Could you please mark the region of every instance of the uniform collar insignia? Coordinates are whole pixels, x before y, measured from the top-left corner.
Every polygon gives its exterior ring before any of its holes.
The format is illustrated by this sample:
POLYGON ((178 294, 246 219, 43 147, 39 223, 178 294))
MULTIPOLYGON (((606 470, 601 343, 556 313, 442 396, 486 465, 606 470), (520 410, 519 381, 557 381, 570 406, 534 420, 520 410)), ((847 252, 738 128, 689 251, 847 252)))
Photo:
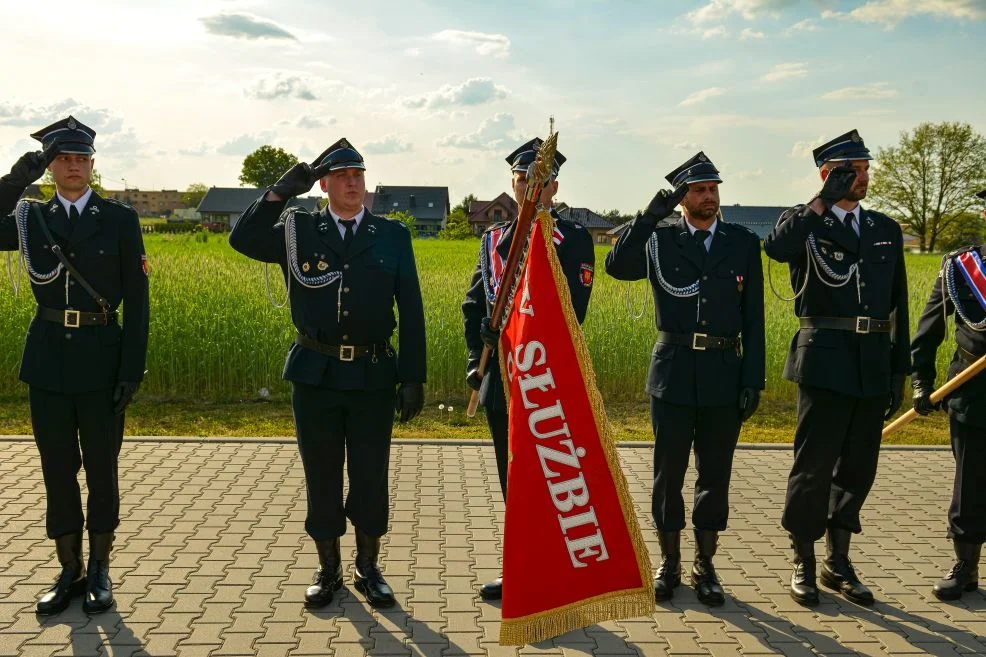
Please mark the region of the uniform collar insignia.
POLYGON ((53 203, 50 206, 49 213, 52 214, 56 213, 57 209, 57 204, 53 203))
POLYGON ((89 212, 94 215, 98 215, 99 213, 99 208, 95 205, 91 205, 89 209, 89 212))
POLYGON ((371 233, 375 233, 376 231, 376 226, 371 224, 367 226, 367 230, 371 233))

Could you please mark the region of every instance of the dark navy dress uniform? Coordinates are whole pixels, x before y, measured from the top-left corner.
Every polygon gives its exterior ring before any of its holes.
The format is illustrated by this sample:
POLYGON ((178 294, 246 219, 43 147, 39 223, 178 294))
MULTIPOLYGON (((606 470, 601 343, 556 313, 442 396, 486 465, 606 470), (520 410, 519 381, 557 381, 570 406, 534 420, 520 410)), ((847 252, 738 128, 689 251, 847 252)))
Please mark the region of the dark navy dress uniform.
MULTIPOLYGON (((41 457, 47 495, 46 527, 49 538, 82 531, 85 517, 91 532, 112 532, 119 523, 119 496, 116 461, 123 439, 124 415, 113 413, 112 391, 119 381, 141 382, 144 374, 148 336, 149 302, 146 260, 137 213, 131 207, 92 193, 74 224, 57 196, 45 203, 32 201, 27 221, 27 250, 32 266, 39 272, 52 272, 59 264, 37 222, 44 220, 58 246, 91 286, 107 299, 112 317, 104 324, 77 323, 73 312, 102 313, 100 306, 65 269, 52 282, 41 286, 32 281, 32 291, 40 309, 49 309, 62 313, 62 322, 43 318, 40 310, 29 326, 19 377, 30 386, 32 422, 41 457), (84 463, 89 491, 86 515, 83 511, 77 474, 84 463)), ((0 184, 0 251, 18 249, 18 231, 12 210, 23 190, 0 184)))
MULTIPOLYGON (((492 312, 495 295, 490 280, 490 263, 497 258, 506 260, 514 235, 515 221, 492 225, 482 236, 480 256, 462 306, 466 346, 469 352, 467 372, 475 370, 478 366, 483 348, 480 332, 480 322, 492 312)), ((594 278, 595 254, 591 235, 582 225, 562 218, 552 209, 555 222, 554 245, 566 278, 577 320, 581 323, 585 320, 594 278)), ((508 456, 508 411, 498 359, 495 351, 490 357, 480 391, 480 398, 493 441, 502 494, 506 499, 508 456)), ((506 159, 514 171, 526 171, 540 146, 540 139, 533 139, 519 148, 506 159)), ((553 169, 555 174, 566 158, 557 152, 553 169)))
MULTIPOLYGON (((857 204, 850 216, 834 205, 821 216, 804 204, 783 212, 774 230, 765 238, 765 252, 770 258, 788 264, 792 289, 800 293, 793 305, 800 325, 791 342, 783 377, 798 384, 798 419, 794 443, 794 463, 789 476, 782 525, 794 538, 797 565, 806 563, 810 592, 791 594, 805 604, 815 604, 813 543, 827 533, 828 558, 822 574, 823 582, 860 604, 872 604, 872 594, 858 582, 847 557, 851 535, 861 532, 860 511, 875 479, 885 414, 892 403, 892 385, 910 372, 908 294, 901 227, 890 217, 857 204), (849 583, 843 589, 837 575, 849 583)), ((855 129, 814 150, 816 165, 873 159, 855 129)))
MULTIPOLYGON (((282 377, 293 384, 293 404, 299 448, 305 468, 308 497, 307 533, 318 542, 345 534, 347 516, 356 527, 375 537, 387 532, 389 512, 388 487, 389 453, 395 407, 395 387, 402 382, 424 383, 426 371, 423 307, 409 231, 399 222, 365 212, 348 249, 327 207, 315 215, 299 211, 295 216, 299 265, 311 272, 338 271, 343 274, 337 283, 312 290, 290 279, 290 303, 293 322, 300 336, 315 341, 306 346, 297 341, 288 352, 282 377), (358 355, 320 353, 312 348, 314 344, 363 347, 358 355), (343 466, 348 450, 349 490, 343 504, 343 466), (398 312, 400 348, 395 350, 389 342, 398 323, 394 313, 395 300, 398 312)), ((261 197, 246 210, 229 235, 232 248, 256 260, 280 265, 287 281, 289 276, 282 216, 288 201, 266 201, 261 197)))
MULTIPOLYGON (((59 192, 48 202, 31 201, 11 214, 27 182, 13 172, 0 181, 0 250, 20 250, 39 309, 28 329, 19 378, 28 384, 32 424, 41 462, 47 500, 46 528, 63 568, 54 585, 38 602, 37 612, 46 615, 64 610, 73 596, 85 593, 83 607, 89 614, 104 611, 113 605, 109 568, 113 534, 120 521, 118 459, 124 437, 124 409, 144 376, 148 338, 149 312, 148 268, 137 212, 125 204, 102 198, 90 189, 66 208, 59 192), (88 527, 90 554, 87 570, 82 565, 82 532, 88 527), (85 513, 77 476, 84 466, 88 491, 85 513), (57 246, 81 277, 64 268, 54 251, 57 246), (93 289, 99 300, 86 291, 84 281, 93 289), (44 233, 46 227, 54 245, 44 233)), ((60 155, 92 156, 95 131, 70 116, 32 135, 46 148, 42 165, 60 155)))
MULTIPOLYGON (((944 399, 943 405, 949 416, 952 449, 956 464, 953 494, 948 516, 948 536, 956 541, 979 544, 986 542, 986 373, 980 373, 944 399)), ((929 300, 920 318, 912 344, 913 371, 912 386, 933 388, 936 375, 936 354, 947 333, 947 316, 955 315, 955 349, 945 377, 949 381, 986 353, 986 313, 970 286, 960 273, 952 270, 953 290, 948 290, 946 267, 955 266, 946 262, 966 252, 977 252, 981 259, 986 258, 986 244, 978 247, 970 247, 948 254, 945 265, 933 286, 929 300), (961 306, 963 317, 956 313, 956 303, 961 306)))
MULTIPOLYGON (((655 438, 652 512, 665 559, 659 578, 669 577, 666 591, 658 580, 659 597, 669 597, 677 582, 680 531, 686 526, 682 486, 693 444, 697 471, 692 520, 700 552, 706 540, 709 560, 714 552, 716 533, 727 528, 729 487, 733 455, 741 427, 739 402, 743 389, 763 390, 765 382, 765 347, 762 267, 759 238, 745 227, 716 219, 711 237, 697 236, 684 217, 677 220, 650 215, 650 209, 631 223, 606 258, 606 272, 618 280, 649 279, 653 292, 658 338, 652 351, 646 389, 651 397, 651 416, 655 438)), ((698 154, 666 176, 672 187, 707 182, 722 183, 719 172, 703 152, 698 154)))

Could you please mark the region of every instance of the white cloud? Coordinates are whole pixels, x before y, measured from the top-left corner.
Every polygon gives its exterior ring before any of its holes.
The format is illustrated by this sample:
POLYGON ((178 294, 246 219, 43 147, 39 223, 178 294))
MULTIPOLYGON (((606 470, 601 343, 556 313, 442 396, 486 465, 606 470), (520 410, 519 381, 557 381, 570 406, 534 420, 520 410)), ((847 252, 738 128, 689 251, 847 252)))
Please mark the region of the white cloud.
POLYGON ((679 142, 674 144, 673 148, 680 150, 690 151, 694 151, 699 149, 698 144, 686 140, 686 141, 679 142))
POLYGON ((764 32, 760 31, 753 30, 752 28, 745 28, 741 33, 740 40, 756 40, 763 39, 765 36, 764 32))
POLYGON ((202 157, 212 153, 212 148, 203 142, 197 147, 181 149, 178 150, 179 155, 190 157, 202 157))
POLYGON ((432 164, 439 166, 457 166, 463 164, 465 161, 465 159, 461 157, 439 157, 432 159, 432 164))
POLYGON ((713 28, 706 29, 701 32, 702 39, 725 38, 728 34, 726 27, 721 25, 713 28))
POLYGON ((314 116, 309 114, 302 114, 294 123, 294 125, 299 128, 306 129, 314 129, 326 127, 337 123, 337 119, 333 116, 323 117, 314 116))
POLYGON ((410 57, 418 57, 421 53, 421 49, 416 47, 410 47, 405 49, 405 54, 410 57))
POLYGON ((502 58, 509 56, 510 46, 510 39, 503 34, 455 30, 443 30, 432 35, 433 40, 456 46, 463 46, 473 48, 480 55, 502 58))
POLYGON ((364 153, 375 155, 395 154, 405 152, 409 152, 413 150, 413 144, 405 142, 395 134, 389 134, 379 139, 365 143, 362 148, 364 153))
POLYGON ((722 95, 725 91, 724 89, 717 87, 712 87, 692 93, 679 103, 679 106, 684 107, 695 105, 703 102, 711 98, 722 95))
POLYGON ((205 17, 199 19, 209 33, 225 36, 250 40, 267 39, 279 39, 296 40, 295 36, 282 27, 272 21, 249 14, 243 13, 223 13, 205 17))
POLYGON ((304 100, 315 100, 316 98, 314 94, 300 77, 296 76, 285 77, 279 74, 271 78, 260 79, 253 87, 246 89, 244 93, 248 97, 260 100, 272 100, 282 98, 292 98, 304 100))
POLYGON ((790 156, 800 158, 810 158, 814 149, 826 142, 825 136, 820 136, 814 140, 797 141, 793 146, 790 156))
POLYGON ((794 77, 802 77, 808 75, 807 65, 803 62, 789 62, 775 65, 770 71, 761 77, 761 81, 772 82, 794 77))
POLYGON ((71 98, 67 98, 48 105, 17 104, 12 102, 0 102, 0 125, 27 127, 37 130, 72 115, 86 125, 97 131, 97 145, 99 142, 99 133, 112 133, 120 130, 123 122, 122 118, 116 117, 107 109, 89 107, 71 98))
POLYGON ((757 168, 759 169, 742 171, 727 174, 729 179, 740 181, 761 178, 765 172, 763 168, 757 168))
POLYGON ((899 92, 887 82, 876 82, 865 85, 847 87, 827 92, 820 97, 824 100, 879 100, 896 98, 899 92))
POLYGON ((508 92, 505 87, 494 84, 492 78, 472 78, 459 85, 445 85, 436 91, 420 96, 402 98, 400 102, 404 107, 414 109, 427 108, 432 109, 456 106, 472 106, 485 104, 508 97, 508 92))
POLYGON ((887 29, 892 29, 898 23, 906 18, 921 15, 928 15, 940 18, 949 18, 967 20, 986 20, 986 2, 982 0, 870 0, 844 15, 850 19, 867 23, 876 23, 884 25, 887 29))
POLYGON ((245 134, 228 141, 217 148, 216 152, 223 155, 247 155, 261 146, 270 143, 274 136, 272 132, 266 131, 256 135, 250 134, 245 134))
POLYGON ((514 133, 514 116, 507 113, 497 113, 492 117, 483 121, 475 132, 465 135, 450 134, 438 140, 435 144, 440 147, 451 147, 468 149, 489 150, 495 149, 502 145, 505 141, 518 139, 514 133))
POLYGON ((750 20, 763 15, 776 15, 779 10, 798 4, 799 0, 712 0, 707 4, 686 14, 687 21, 699 25, 722 20, 730 14, 739 13, 743 18, 750 20))
POLYGON ((818 30, 818 27, 816 23, 813 19, 804 19, 796 23, 795 23, 788 28, 787 32, 813 32, 818 30))

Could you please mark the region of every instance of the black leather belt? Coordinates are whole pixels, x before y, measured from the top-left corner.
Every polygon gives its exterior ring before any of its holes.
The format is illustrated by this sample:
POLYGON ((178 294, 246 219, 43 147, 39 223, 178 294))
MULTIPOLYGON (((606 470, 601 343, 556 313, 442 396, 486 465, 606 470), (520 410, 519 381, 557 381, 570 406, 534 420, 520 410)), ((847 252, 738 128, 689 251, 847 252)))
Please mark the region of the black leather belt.
POLYGON ((842 330, 860 334, 875 333, 889 333, 891 329, 891 320, 882 320, 866 317, 843 318, 839 317, 800 317, 800 327, 808 329, 842 330))
POLYGON ((740 345, 740 338, 736 337, 720 337, 712 336, 702 333, 674 333, 662 331, 658 331, 658 337, 657 341, 660 343, 685 346, 698 351, 703 351, 707 349, 737 349, 740 345))
POLYGON ((957 347, 958 352, 963 359, 970 365, 974 363, 980 359, 983 355, 977 355, 961 347, 957 347))
POLYGON ((56 323, 68 328, 77 328, 85 326, 95 326, 106 325, 117 320, 117 315, 115 311, 106 313, 92 312, 84 312, 76 310, 57 310, 39 306, 36 313, 38 318, 56 323))
POLYGON ((347 362, 370 355, 374 357, 390 352, 390 345, 386 342, 370 345, 333 345, 324 343, 304 335, 298 334, 295 341, 298 345, 338 360, 347 362))

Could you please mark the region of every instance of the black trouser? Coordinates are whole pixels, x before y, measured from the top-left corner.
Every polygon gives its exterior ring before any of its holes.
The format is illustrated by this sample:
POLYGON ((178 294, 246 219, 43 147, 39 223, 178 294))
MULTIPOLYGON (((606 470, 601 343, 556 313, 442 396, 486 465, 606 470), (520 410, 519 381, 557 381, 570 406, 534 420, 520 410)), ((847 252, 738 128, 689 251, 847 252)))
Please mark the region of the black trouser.
POLYGON ((317 542, 345 535, 347 516, 357 528, 371 536, 382 536, 387 532, 389 515, 389 455, 395 407, 395 394, 393 390, 349 390, 325 389, 294 382, 292 400, 298 445, 305 473, 307 496, 306 532, 317 542), (343 463, 347 465, 349 485, 348 494, 343 502, 343 463))
POLYGON ((978 428, 958 421, 953 418, 950 422, 951 445, 956 464, 952 499, 948 514, 949 523, 948 536, 958 541, 982 544, 986 541, 986 429, 978 428))
POLYGON ((112 389, 76 394, 61 394, 31 386, 29 390, 30 407, 35 439, 40 455, 47 500, 46 529, 49 539, 83 531, 86 516, 88 529, 95 533, 111 533, 119 524, 118 459, 123 439, 124 415, 113 413, 112 389), (77 477, 83 465, 88 488, 87 513, 83 515, 80 486, 77 477))
POLYGON ((508 454, 509 445, 508 440, 509 429, 507 404, 498 367, 491 373, 498 378, 489 382, 489 388, 484 406, 487 423, 489 427, 493 442, 499 479, 504 500, 506 500, 507 488, 508 454))
POLYGON ((685 513, 682 489, 693 443, 697 475, 691 524, 697 529, 720 531, 726 529, 729 509, 728 495, 733 457, 741 426, 738 408, 735 404, 724 406, 698 407, 673 404, 651 397, 651 417, 655 438, 654 461, 654 486, 652 496, 652 511, 656 528, 661 531, 681 531, 685 526, 685 513))
POLYGON ((827 526, 839 527, 857 533, 861 532, 860 512, 876 476, 885 411, 889 402, 889 394, 872 397, 853 397, 829 390, 800 385, 798 395, 798 421, 794 445, 794 463, 789 476, 782 525, 792 534, 802 539, 817 540, 824 536, 827 526))

